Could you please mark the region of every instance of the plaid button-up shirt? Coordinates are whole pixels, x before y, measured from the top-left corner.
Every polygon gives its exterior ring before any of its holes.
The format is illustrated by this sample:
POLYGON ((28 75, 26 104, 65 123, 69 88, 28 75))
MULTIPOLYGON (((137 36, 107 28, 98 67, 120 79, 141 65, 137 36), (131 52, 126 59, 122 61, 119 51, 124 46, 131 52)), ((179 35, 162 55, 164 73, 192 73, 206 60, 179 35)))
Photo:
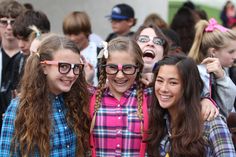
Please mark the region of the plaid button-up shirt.
MULTIPOLYGON (((232 142, 231 135, 225 122, 223 121, 221 116, 219 116, 214 119, 210 121, 205 121, 204 126, 204 136, 207 141, 205 141, 209 143, 210 144, 205 147, 206 149, 206 157, 236 157, 234 146, 232 142)), ((162 141, 161 142, 160 152, 162 157, 166 156, 167 152, 171 149, 170 146, 169 135, 166 135, 162 141)), ((165 116, 166 122, 168 125, 169 123, 170 125, 168 116, 165 116)))
MULTIPOLYGON (((130 157, 138 157, 140 153, 140 149, 142 137, 141 130, 141 122, 137 115, 137 108, 138 108, 136 87, 135 85, 124 93, 120 100, 117 100, 107 88, 102 96, 101 104, 99 109, 97 113, 96 119, 95 126, 93 130, 93 134, 96 151, 96 157, 117 157, 121 156, 130 157)), ((145 89, 144 94, 149 97, 151 93, 151 89, 145 89)))
MULTIPOLYGON (((70 128, 68 127, 65 116, 66 114, 66 110, 62 96, 58 96, 60 97, 55 97, 52 104, 52 110, 53 112, 51 117, 52 119, 52 128, 53 128, 50 135, 50 144, 51 148, 50 152, 50 156, 55 157, 71 157, 75 156, 77 139, 76 136, 70 128)), ((16 117, 16 113, 18 106, 18 99, 14 99, 9 106, 6 112, 5 113, 3 123, 1 136, 0 141, 0 157, 5 157, 10 156, 10 148, 11 142, 14 132, 14 122, 16 117)), ((19 149, 17 151, 12 153, 13 157, 16 157, 21 156, 19 149)), ((39 157, 40 155, 37 149, 33 152, 32 156, 39 157)))

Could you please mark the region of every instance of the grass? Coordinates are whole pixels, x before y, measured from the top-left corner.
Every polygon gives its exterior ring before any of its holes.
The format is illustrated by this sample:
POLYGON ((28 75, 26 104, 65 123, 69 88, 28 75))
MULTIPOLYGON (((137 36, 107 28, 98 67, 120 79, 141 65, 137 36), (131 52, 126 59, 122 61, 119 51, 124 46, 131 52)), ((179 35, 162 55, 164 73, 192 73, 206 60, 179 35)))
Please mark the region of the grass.
MULTIPOLYGON (((203 5, 200 5, 196 4, 196 7, 202 9, 203 11, 204 9, 207 14, 209 19, 212 17, 216 19, 219 23, 221 23, 220 16, 220 10, 218 9, 203 5)), ((174 16, 177 11, 182 5, 183 2, 171 1, 169 1, 169 7, 168 22, 170 24, 174 16)))

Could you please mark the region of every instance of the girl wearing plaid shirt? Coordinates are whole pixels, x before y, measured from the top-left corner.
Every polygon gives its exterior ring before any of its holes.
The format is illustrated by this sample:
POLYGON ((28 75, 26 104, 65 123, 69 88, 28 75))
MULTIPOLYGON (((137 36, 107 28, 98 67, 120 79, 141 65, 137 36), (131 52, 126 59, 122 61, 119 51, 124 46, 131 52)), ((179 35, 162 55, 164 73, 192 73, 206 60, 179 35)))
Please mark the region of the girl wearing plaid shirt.
POLYGON ((43 40, 36 53, 31 54, 26 63, 25 72, 21 81, 21 87, 19 97, 13 100, 5 113, 3 122, 1 138, 0 139, 0 157, 13 156, 13 157, 24 156, 39 156, 46 157, 51 156, 55 157, 60 156, 78 156, 83 157, 88 150, 89 143, 89 129, 90 123, 89 119, 88 106, 89 100, 87 88, 83 72, 82 74, 83 66, 80 60, 80 52, 78 48, 75 44, 64 37, 61 37, 57 35, 51 35, 44 40, 43 40))
POLYGON ((143 90, 143 85, 140 81, 143 65, 142 54, 141 50, 135 41, 125 37, 119 37, 110 41, 108 45, 105 45, 104 50, 100 53, 98 57, 101 57, 100 72, 99 84, 96 90, 96 94, 93 95, 90 105, 90 112, 92 117, 91 134, 90 143, 92 147, 92 156, 95 157, 113 157, 117 157, 121 156, 130 157, 144 156, 145 152, 145 144, 141 142, 145 135, 143 132, 147 127, 147 107, 146 100, 151 91, 150 89, 143 90))
POLYGON ((200 77, 197 66, 192 59, 181 56, 169 56, 158 62, 157 66, 154 70, 154 74, 155 82, 154 87, 155 91, 153 95, 153 101, 150 107, 150 127, 148 140, 148 152, 150 156, 157 157, 213 157, 232 157, 236 156, 230 133, 226 124, 220 115, 211 121, 204 121, 201 112, 202 109, 200 103, 201 99, 200 94, 203 87, 203 83, 200 77))

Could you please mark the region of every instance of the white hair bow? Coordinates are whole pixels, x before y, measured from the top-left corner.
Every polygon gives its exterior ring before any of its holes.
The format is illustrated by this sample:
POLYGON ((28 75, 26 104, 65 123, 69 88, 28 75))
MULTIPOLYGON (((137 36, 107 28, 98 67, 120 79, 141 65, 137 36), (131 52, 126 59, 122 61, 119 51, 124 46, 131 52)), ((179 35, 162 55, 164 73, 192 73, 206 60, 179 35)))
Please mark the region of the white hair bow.
POLYGON ((104 56, 105 59, 109 58, 108 57, 108 43, 104 41, 102 41, 102 46, 103 48, 100 52, 97 58, 102 58, 104 56))

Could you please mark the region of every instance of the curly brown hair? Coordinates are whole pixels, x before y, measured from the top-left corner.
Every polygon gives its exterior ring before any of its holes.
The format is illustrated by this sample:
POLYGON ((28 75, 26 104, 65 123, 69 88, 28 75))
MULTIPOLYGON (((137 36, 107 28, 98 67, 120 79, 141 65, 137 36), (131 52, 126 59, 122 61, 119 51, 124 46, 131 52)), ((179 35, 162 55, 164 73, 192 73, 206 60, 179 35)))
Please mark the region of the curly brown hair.
MULTIPOLYGON (((57 35, 52 35, 41 43, 37 53, 31 55, 28 59, 25 68, 25 72, 21 81, 21 86, 19 100, 19 106, 16 117, 15 124, 15 132, 12 140, 11 151, 18 149, 20 149, 22 156, 28 156, 37 148, 41 156, 50 156, 50 134, 53 123, 51 119, 52 111, 52 103, 49 97, 50 93, 46 78, 43 72, 40 62, 44 60, 52 60, 55 53, 61 49, 68 49, 75 53, 79 54, 80 52, 75 44, 64 37, 57 35)), ((70 91, 63 94, 64 102, 67 109, 66 118, 68 126, 73 130, 77 137, 77 147, 76 156, 85 156, 85 152, 87 152, 89 148, 89 129, 90 123, 88 103, 89 103, 89 98, 84 73, 80 73, 78 78, 72 86, 70 91)))

